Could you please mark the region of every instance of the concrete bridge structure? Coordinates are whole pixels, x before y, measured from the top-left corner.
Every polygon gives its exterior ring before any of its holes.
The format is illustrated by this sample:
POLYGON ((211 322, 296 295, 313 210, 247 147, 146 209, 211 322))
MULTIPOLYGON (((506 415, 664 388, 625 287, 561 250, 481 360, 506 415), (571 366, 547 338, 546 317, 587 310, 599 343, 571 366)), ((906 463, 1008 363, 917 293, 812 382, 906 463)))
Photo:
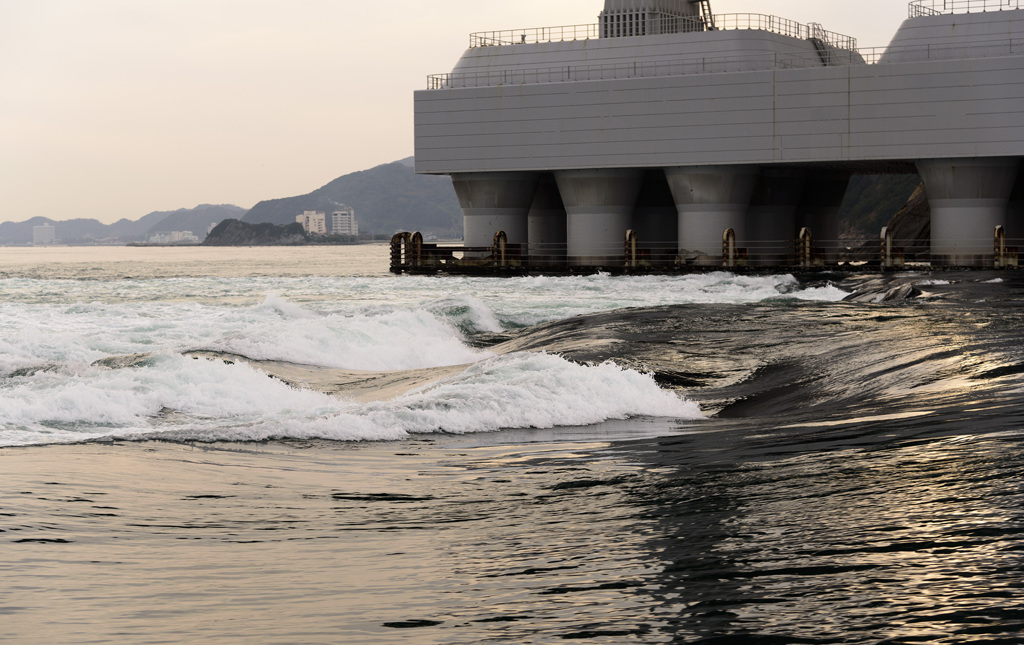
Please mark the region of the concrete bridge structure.
POLYGON ((1015 0, 921 0, 910 2, 910 15, 885 49, 859 50, 854 39, 825 29, 766 15, 712 14, 707 0, 607 0, 598 24, 472 34, 469 48, 450 73, 430 77, 428 88, 415 93, 416 172, 450 175, 464 213, 466 246, 485 247, 500 229, 511 244, 526 245, 530 255, 582 267, 621 264, 624 233, 629 229, 651 255, 698 266, 722 264, 724 231, 729 230, 754 265, 778 265, 802 231, 810 231, 823 258, 835 260, 839 249, 838 211, 852 173, 919 173, 925 183, 932 214, 931 262, 939 266, 988 266, 993 258, 993 230, 1000 225, 1009 239, 1024 237, 1024 13, 1015 0))

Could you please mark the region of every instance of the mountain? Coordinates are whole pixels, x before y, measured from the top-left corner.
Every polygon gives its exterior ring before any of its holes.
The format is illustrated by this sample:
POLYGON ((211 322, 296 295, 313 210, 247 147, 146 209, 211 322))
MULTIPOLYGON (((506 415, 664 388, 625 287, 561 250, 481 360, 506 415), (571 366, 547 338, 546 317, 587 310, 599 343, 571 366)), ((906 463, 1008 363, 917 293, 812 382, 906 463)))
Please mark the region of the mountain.
POLYGON ((75 219, 59 222, 49 218, 35 217, 22 222, 8 222, 0 223, 0 244, 20 244, 33 243, 33 227, 48 224, 55 225, 58 241, 63 242, 68 241, 82 243, 90 243, 110 237, 109 227, 94 219, 75 219))
POLYGON ((229 205, 201 205, 191 209, 150 213, 137 220, 122 219, 108 226, 94 219, 77 219, 58 221, 49 218, 37 217, 21 222, 0 222, 0 244, 30 244, 33 240, 33 227, 48 224, 55 225, 58 242, 62 244, 90 244, 102 241, 115 241, 124 243, 145 241, 152 233, 191 230, 201 238, 205 236, 210 226, 226 219, 240 218, 246 209, 229 205))
POLYGON ((253 246, 276 245, 298 245, 306 242, 306 238, 302 224, 295 222, 285 226, 280 226, 268 223, 254 224, 249 224, 236 219, 229 219, 221 222, 211 231, 202 244, 206 246, 253 246))
POLYGON ((179 231, 191 231, 201 239, 205 237, 210 227, 228 219, 239 219, 246 213, 246 209, 231 205, 214 205, 204 204, 191 209, 181 209, 169 212, 150 214, 164 216, 146 230, 146 235, 179 231))
POLYGON ((876 239, 881 228, 910 200, 922 181, 917 174, 898 174, 896 175, 854 175, 851 179, 839 214, 842 227, 850 237, 876 239))
POLYGON ((254 206, 242 219, 246 223, 270 223, 280 225, 294 223, 296 216, 309 209, 329 213, 342 205, 354 207, 361 233, 391 234, 398 230, 418 231, 443 237, 462 237, 462 214, 450 179, 446 176, 416 175, 412 166, 412 157, 400 161, 345 175, 306 195, 263 201, 254 206))

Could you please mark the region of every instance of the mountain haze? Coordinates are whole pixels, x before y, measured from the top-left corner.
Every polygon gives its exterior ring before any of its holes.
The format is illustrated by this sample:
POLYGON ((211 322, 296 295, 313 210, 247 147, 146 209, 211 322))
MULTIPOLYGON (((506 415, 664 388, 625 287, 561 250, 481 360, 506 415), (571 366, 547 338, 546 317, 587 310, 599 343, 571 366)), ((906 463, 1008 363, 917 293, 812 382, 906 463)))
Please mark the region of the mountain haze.
POLYGON ((329 213, 344 204, 354 208, 361 233, 390 234, 400 230, 414 230, 445 237, 462 237, 462 214, 450 179, 446 176, 416 175, 412 166, 412 157, 400 161, 345 175, 305 195, 259 202, 241 220, 249 224, 269 223, 280 225, 295 223, 295 217, 307 209, 329 213))
POLYGON ((205 236, 209 227, 225 219, 241 217, 246 209, 231 205, 201 205, 191 209, 152 212, 137 220, 122 219, 108 225, 93 219, 77 219, 58 221, 51 218, 37 217, 21 222, 0 222, 0 244, 30 244, 33 240, 33 227, 48 224, 55 225, 58 244, 90 244, 102 241, 126 243, 146 241, 153 233, 189 230, 201 238, 205 236))

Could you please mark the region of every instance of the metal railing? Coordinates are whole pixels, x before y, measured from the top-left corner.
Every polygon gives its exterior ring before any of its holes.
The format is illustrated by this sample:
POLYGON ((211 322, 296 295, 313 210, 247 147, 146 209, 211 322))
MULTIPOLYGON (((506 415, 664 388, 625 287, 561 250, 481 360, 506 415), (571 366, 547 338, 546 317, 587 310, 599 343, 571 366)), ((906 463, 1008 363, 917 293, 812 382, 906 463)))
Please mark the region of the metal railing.
POLYGON ((562 42, 593 39, 600 37, 600 29, 598 24, 587 24, 585 25, 575 25, 498 31, 478 32, 470 34, 470 48, 511 45, 562 42))
POLYGON ((981 42, 966 44, 929 44, 914 46, 867 48, 858 51, 867 64, 881 64, 964 59, 977 59, 1024 54, 1024 39, 1005 39, 1003 40, 988 40, 981 42))
POLYGON ((491 247, 469 247, 456 244, 425 244, 420 233, 398 233, 391 242, 391 270, 396 273, 463 273, 500 274, 529 271, 543 273, 595 269, 631 272, 681 272, 722 268, 733 270, 838 270, 861 271, 894 270, 913 267, 936 268, 1017 269, 1024 239, 1007 239, 1003 226, 998 226, 989 238, 957 241, 964 252, 955 256, 932 256, 928 240, 894 238, 887 228, 882 229, 879 236, 865 239, 824 240, 815 238, 810 228, 801 229, 799 237, 788 240, 738 240, 731 228, 723 232, 721 247, 699 251, 680 250, 674 241, 646 241, 634 230, 625 231, 624 242, 588 247, 585 256, 573 256, 565 243, 510 244, 504 232, 496 231, 491 247))
MULTIPOLYGON (((840 66, 984 58, 1024 54, 1024 41, 1009 39, 964 45, 921 45, 856 49, 856 39, 828 31, 813 23, 806 25, 766 14, 726 14, 714 17, 716 29, 737 30, 762 30, 805 40, 815 40, 824 45, 827 60, 820 52, 801 51, 730 56, 695 57, 666 61, 643 61, 449 73, 428 75, 427 89, 434 90, 454 88, 658 77, 698 74, 815 67, 823 65, 840 66)), ((477 47, 584 40, 599 37, 599 24, 476 33, 471 35, 471 47, 477 47)), ((939 15, 951 13, 1016 10, 1024 0, 914 0, 910 5, 911 15, 939 15)))
MULTIPOLYGON (((789 53, 771 53, 736 56, 702 57, 662 61, 640 61, 574 66, 557 66, 538 68, 441 74, 429 75, 427 89, 434 90, 467 87, 487 87, 491 86, 660 77, 698 74, 817 67, 824 63, 816 52, 801 51, 789 53)), ((1024 54, 1024 39, 1005 39, 968 44, 941 45, 934 44, 894 47, 865 48, 855 51, 830 49, 828 65, 839 66, 917 62, 962 59, 976 59, 1024 54)))
MULTIPOLYGON (((440 89, 552 83, 691 75, 698 74, 802 68, 822 66, 822 60, 816 52, 795 52, 790 54, 784 53, 772 53, 714 57, 698 57, 687 59, 659 61, 640 61, 585 65, 554 66, 550 67, 441 74, 428 76, 428 89, 436 90, 440 89)), ((834 50, 830 56, 830 64, 851 65, 865 62, 856 53, 834 50)))
MULTIPOLYGON (((821 29, 820 25, 806 25, 780 17, 762 14, 724 14, 712 16, 716 30, 761 30, 801 39, 820 37, 834 47, 845 49, 856 49, 856 38, 821 29)), ((470 34, 470 47, 505 46, 575 41, 600 38, 602 28, 597 24, 480 32, 470 34)), ((680 17, 676 22, 662 20, 662 33, 685 33, 705 30, 705 23, 701 20, 680 17)))
POLYGON ((909 14, 911 18, 918 17, 943 15, 963 13, 974 13, 1020 9, 1020 0, 912 0, 909 4, 909 14))

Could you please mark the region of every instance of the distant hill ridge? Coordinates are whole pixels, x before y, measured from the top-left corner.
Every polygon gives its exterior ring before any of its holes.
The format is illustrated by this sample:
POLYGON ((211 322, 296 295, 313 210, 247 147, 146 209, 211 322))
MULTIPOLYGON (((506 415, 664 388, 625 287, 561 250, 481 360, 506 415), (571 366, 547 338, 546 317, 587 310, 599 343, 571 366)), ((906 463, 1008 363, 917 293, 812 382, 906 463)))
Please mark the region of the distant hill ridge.
POLYGON ((155 233, 189 230, 201 238, 205 236, 211 224, 215 224, 225 219, 240 217, 246 212, 244 208, 232 205, 215 205, 203 204, 191 209, 152 212, 137 220, 122 219, 112 224, 104 224, 94 219, 75 219, 60 221, 44 217, 35 217, 22 222, 0 222, 0 244, 28 244, 33 242, 33 227, 50 224, 55 225, 58 241, 63 244, 89 244, 101 241, 114 241, 124 243, 145 241, 155 233))
POLYGON ((156 233, 188 230, 203 239, 212 226, 231 218, 250 224, 290 225, 304 210, 316 210, 330 213, 342 204, 354 207, 361 233, 389 235, 398 230, 415 230, 446 237, 462 237, 462 214, 450 179, 445 176, 416 175, 413 168, 413 157, 342 176, 305 195, 262 201, 249 210, 233 205, 201 205, 191 209, 154 212, 134 221, 126 219, 107 225, 93 219, 77 219, 62 221, 37 216, 25 221, 0 223, 0 244, 31 244, 33 239, 33 227, 48 224, 56 225, 58 242, 64 244, 88 244, 100 241, 114 241, 122 243, 143 242, 156 233))
POLYGON ((328 214, 342 205, 353 206, 361 233, 391 234, 399 230, 416 230, 441 237, 461 237, 463 216, 450 179, 446 176, 416 175, 413 168, 412 157, 339 177, 324 186, 305 195, 264 201, 256 204, 241 220, 250 224, 268 223, 282 225, 294 223, 296 216, 307 210, 323 211, 328 214))

